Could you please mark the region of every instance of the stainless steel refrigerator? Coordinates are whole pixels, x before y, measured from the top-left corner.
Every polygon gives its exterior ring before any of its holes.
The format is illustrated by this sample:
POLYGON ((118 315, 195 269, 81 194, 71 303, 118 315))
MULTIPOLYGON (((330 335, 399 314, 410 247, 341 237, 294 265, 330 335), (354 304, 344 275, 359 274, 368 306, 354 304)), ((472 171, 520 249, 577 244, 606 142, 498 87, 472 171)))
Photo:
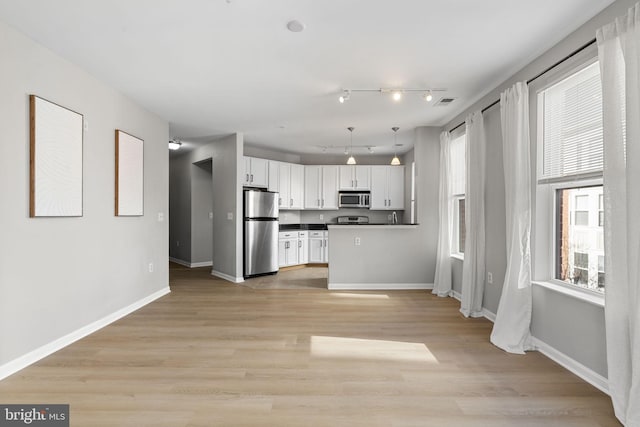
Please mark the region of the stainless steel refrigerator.
POLYGON ((279 229, 278 216, 279 212, 278 203, 279 194, 275 192, 252 190, 244 190, 244 278, 267 274, 275 274, 278 270, 278 235, 279 229))

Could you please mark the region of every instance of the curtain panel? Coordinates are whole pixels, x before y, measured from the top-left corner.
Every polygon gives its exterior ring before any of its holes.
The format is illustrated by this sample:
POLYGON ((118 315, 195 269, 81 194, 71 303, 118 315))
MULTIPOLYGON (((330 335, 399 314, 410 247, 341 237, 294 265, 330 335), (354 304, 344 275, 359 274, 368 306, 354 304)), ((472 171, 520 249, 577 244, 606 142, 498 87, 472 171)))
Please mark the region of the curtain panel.
POLYGON ((605 323, 606 331, 609 390, 617 418, 626 426, 640 426, 640 223, 637 219, 640 208, 640 4, 636 4, 626 15, 605 26, 597 31, 598 52, 601 72, 603 94, 604 178, 604 230, 606 283, 605 288, 605 323))
POLYGON ((479 317, 483 316, 482 304, 485 281, 485 211, 484 202, 485 198, 486 152, 485 132, 482 113, 478 111, 469 115, 466 120, 467 141, 466 146, 466 180, 465 213, 466 234, 460 311, 467 317, 479 317))
POLYGON ((452 227, 451 221, 453 209, 453 201, 451 191, 451 154, 450 150, 451 138, 450 133, 445 131, 440 134, 440 163, 439 186, 439 225, 437 251, 436 268, 433 293, 440 297, 445 297, 450 296, 452 288, 451 253, 452 227))
POLYGON ((507 352, 521 354, 532 349, 530 329, 532 308, 530 236, 531 228, 531 178, 528 85, 521 81, 501 94, 500 100, 505 188, 507 265, 503 287, 494 325, 490 339, 493 344, 507 352))

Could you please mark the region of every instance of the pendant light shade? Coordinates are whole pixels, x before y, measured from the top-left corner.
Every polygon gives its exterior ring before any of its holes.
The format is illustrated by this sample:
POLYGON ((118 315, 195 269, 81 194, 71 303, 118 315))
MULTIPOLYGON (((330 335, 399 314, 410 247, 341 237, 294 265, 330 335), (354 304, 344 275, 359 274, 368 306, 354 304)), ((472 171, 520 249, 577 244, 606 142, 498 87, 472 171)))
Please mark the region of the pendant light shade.
POLYGON ((401 164, 396 152, 397 144, 397 132, 399 129, 399 127, 392 127, 392 129, 394 133, 394 156, 391 161, 390 165, 396 166, 401 165, 401 164))
POLYGON ((347 128, 350 132, 350 148, 349 153, 350 155, 346 163, 348 165, 355 165, 356 161, 352 153, 353 143, 353 133, 354 127, 349 127, 347 128))

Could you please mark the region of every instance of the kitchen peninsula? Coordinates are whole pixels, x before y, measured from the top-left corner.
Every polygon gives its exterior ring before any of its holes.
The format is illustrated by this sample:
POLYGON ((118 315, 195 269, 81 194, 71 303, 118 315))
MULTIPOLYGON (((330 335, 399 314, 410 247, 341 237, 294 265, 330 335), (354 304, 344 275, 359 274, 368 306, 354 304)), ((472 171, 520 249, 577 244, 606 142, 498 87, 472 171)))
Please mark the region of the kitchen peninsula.
POLYGON ((417 224, 370 224, 354 225, 328 224, 328 230, 330 244, 328 254, 328 288, 334 290, 373 290, 428 289, 433 287, 433 283, 426 283, 420 269, 414 268, 425 262, 416 249, 420 234, 415 231, 421 226, 417 224))

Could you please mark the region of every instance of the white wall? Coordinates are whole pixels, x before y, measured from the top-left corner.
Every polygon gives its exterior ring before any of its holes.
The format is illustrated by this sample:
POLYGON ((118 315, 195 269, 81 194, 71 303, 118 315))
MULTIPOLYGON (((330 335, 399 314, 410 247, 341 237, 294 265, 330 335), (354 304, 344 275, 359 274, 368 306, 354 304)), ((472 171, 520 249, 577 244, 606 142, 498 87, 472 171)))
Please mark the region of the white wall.
MULTIPOLYGON (((533 293, 533 310, 531 330, 535 337, 555 350, 599 375, 606 376, 606 359, 603 309, 581 300, 569 298, 550 289, 534 286, 533 293)), ((494 284, 485 286, 483 306, 491 312, 496 312, 506 267, 506 249, 504 209, 504 190, 499 105, 484 113, 485 129, 487 136, 487 182, 486 191, 487 271, 493 273, 494 284)), ((444 129, 450 129, 462 122, 467 114, 487 106, 500 97, 500 93, 518 81, 528 80, 594 38, 597 29, 624 14, 637 0, 618 0, 566 38, 489 93, 446 125, 444 129)), ((454 260, 453 266, 454 290, 461 290, 461 262, 454 260)), ((532 153, 536 153, 535 141, 532 141, 532 153)), ((537 250, 544 252, 544 247, 537 250)))
POLYGON ((243 134, 235 134, 215 141, 191 151, 176 154, 171 156, 171 232, 171 253, 179 255, 174 257, 188 264, 212 261, 212 272, 231 281, 242 281, 242 195, 239 183, 243 168, 243 134), (211 163, 211 174, 206 174, 198 164, 204 162, 211 163), (205 177, 210 177, 211 204, 207 193, 203 198, 202 193, 207 191, 205 177), (210 236, 211 253, 204 247, 207 243, 196 235, 210 236), (184 241, 190 245, 189 251, 180 252, 184 241), (206 218, 210 209, 213 213, 213 220, 206 218), (173 194, 174 188, 181 193, 173 194), (175 243, 180 240, 180 247, 175 243))
POLYGON ((152 295, 168 289, 167 245, 168 235, 168 157, 167 153, 168 123, 139 107, 119 93, 89 75, 84 71, 0 22, 0 94, 0 180, 2 191, 0 265, 0 374, 3 367, 40 348, 152 295), (83 216, 79 218, 29 218, 29 94, 35 94, 83 114, 88 126, 83 143, 83 216), (144 140, 144 217, 114 217, 114 131, 117 127, 144 140), (154 263, 154 273, 148 271, 148 263, 154 263), (164 222, 158 222, 158 212, 165 216, 164 222))

